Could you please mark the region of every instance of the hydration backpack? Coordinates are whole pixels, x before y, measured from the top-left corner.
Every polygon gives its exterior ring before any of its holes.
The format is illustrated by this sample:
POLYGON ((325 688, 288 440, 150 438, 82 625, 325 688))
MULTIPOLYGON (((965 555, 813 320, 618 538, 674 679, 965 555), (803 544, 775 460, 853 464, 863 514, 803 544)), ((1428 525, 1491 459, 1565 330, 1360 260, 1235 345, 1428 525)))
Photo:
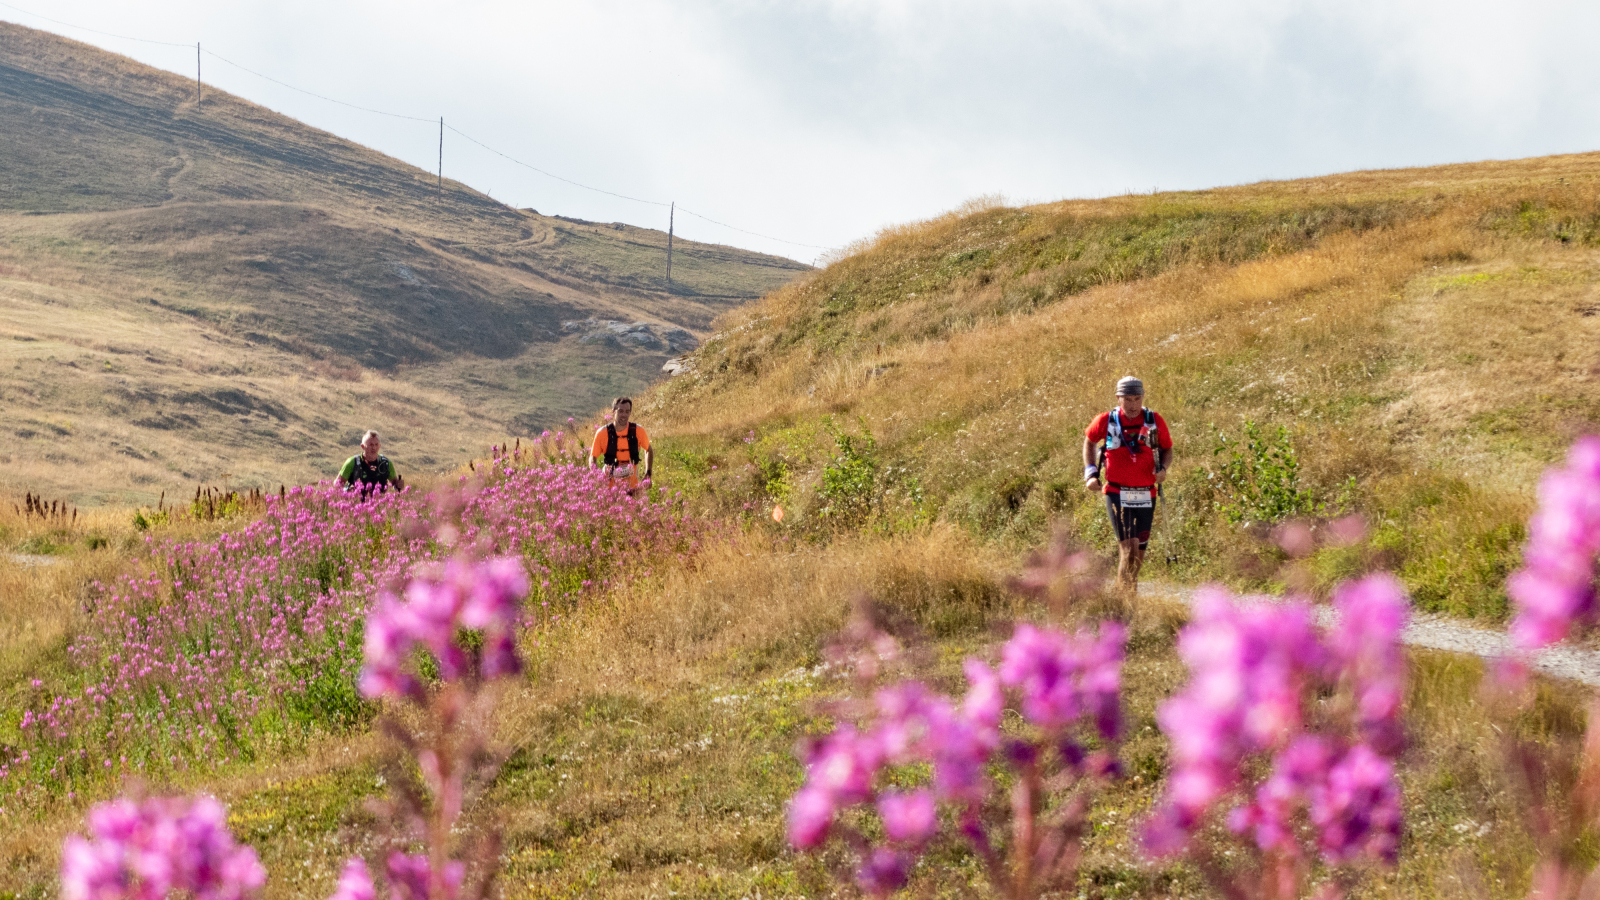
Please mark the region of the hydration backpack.
MULTIPOLYGON (((618 446, 619 437, 614 424, 608 424, 606 428, 607 434, 607 444, 603 459, 606 466, 613 467, 617 464, 618 446)), ((638 465, 640 461, 638 443, 635 424, 630 422, 627 433, 627 443, 630 461, 630 465, 638 465)))
POLYGON ((371 465, 366 462, 363 456, 357 455, 352 476, 352 482, 368 487, 386 487, 392 473, 391 462, 384 456, 380 455, 371 465))
MULTIPOLYGON (((1143 412, 1144 416, 1144 426, 1142 434, 1128 445, 1129 452, 1136 456, 1146 448, 1154 450, 1159 446, 1155 414, 1151 409, 1145 408, 1143 412)), ((1104 449, 1109 451, 1123 446, 1123 427, 1119 409, 1112 409, 1108 415, 1107 432, 1104 449)))

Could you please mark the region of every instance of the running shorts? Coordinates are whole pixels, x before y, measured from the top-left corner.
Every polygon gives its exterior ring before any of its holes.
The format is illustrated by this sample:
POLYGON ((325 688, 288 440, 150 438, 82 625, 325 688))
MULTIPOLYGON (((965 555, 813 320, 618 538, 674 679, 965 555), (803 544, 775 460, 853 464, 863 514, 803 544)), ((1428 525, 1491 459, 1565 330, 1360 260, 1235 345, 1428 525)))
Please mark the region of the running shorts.
MULTIPOLYGON (((1150 539, 1154 516, 1154 502, 1142 508, 1123 509, 1120 492, 1111 492, 1104 495, 1109 516, 1118 541, 1120 542, 1134 537, 1138 538, 1141 550, 1147 548, 1150 539)), ((1152 497, 1155 491, 1151 488, 1152 497)))

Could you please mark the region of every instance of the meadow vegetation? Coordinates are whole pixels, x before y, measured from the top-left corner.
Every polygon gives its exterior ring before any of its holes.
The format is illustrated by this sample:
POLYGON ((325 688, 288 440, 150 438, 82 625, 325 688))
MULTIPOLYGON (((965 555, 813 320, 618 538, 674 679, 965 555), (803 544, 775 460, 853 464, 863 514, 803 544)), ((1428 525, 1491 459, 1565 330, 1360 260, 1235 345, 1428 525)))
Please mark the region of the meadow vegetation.
MULTIPOLYGON (((526 524, 559 516, 564 496, 597 490, 536 444, 496 450, 459 475, 491 511, 474 537, 545 566, 553 545, 570 567, 600 565, 613 540, 659 515, 705 531, 699 545, 648 544, 617 573, 573 575, 575 589, 546 596, 536 567, 520 676, 503 692, 490 745, 504 764, 458 825, 464 836, 501 831, 499 891, 506 897, 833 896, 842 848, 801 855, 789 849, 784 807, 805 779, 795 746, 834 730, 836 702, 852 688, 825 650, 864 596, 908 649, 905 672, 945 695, 960 693, 968 656, 995 662, 1016 621, 1071 630, 1108 617, 1126 625, 1119 777, 1088 806, 1076 894, 1086 897, 1211 896, 1206 873, 1190 860, 1148 861, 1137 841, 1175 763, 1157 711, 1189 678, 1174 639, 1191 614, 1165 584, 1132 602, 1087 591, 1069 605, 1039 603, 1018 578, 1037 546, 1109 548, 1102 512, 1079 481, 1079 434, 1121 374, 1140 374, 1177 434, 1179 455, 1157 536, 1158 575, 1327 594, 1337 582, 1387 568, 1400 576, 1417 607, 1500 621, 1508 612, 1505 577, 1520 564, 1536 476, 1600 418, 1595 157, 1566 157, 1012 209, 991 201, 897 230, 736 314, 691 358, 692 372, 658 386, 636 404, 660 454, 652 499, 608 509, 606 539, 530 539, 526 524), (1316 551, 1301 557, 1271 535, 1289 517, 1314 526, 1316 551), (1323 539, 1332 520, 1356 512, 1368 523, 1361 541, 1323 539), (495 499, 495 486, 515 484, 525 500, 495 499)), ((1482 692, 1479 660, 1410 652, 1401 709, 1407 746, 1396 758, 1404 818, 1396 866, 1340 871, 1355 897, 1521 897, 1552 845, 1522 813, 1575 794, 1589 691, 1537 680, 1514 714, 1482 692), (1509 762, 1517 745, 1540 753, 1542 780, 1526 781, 1509 762)), ((261 855, 268 898, 328 898, 347 856, 381 854, 384 819, 371 804, 416 770, 370 727, 381 705, 353 699, 354 715, 307 719, 288 740, 256 740, 249 753, 189 753, 184 765, 80 771, 70 783, 33 770, 39 791, 5 792, 0 891, 41 899, 52 891, 62 838, 80 828, 85 809, 140 779, 162 792, 208 791, 228 805, 231 832, 261 855)), ((0 749, 22 750, 21 711, 81 692, 104 673, 67 650, 104 627, 96 615, 176 560, 222 558, 274 531, 285 510, 329 495, 306 489, 230 520, 94 518, 76 529, 5 519, 9 552, 50 541, 61 564, 0 570, 26 587, 8 647, 29 646, 27 663, 4 670, 0 749)), ((361 509, 379 524, 328 534, 344 579, 253 593, 244 608, 276 611, 337 597, 361 571, 368 587, 350 592, 349 615, 363 616, 398 563, 441 559, 466 532, 464 483, 455 476, 361 509), (409 545, 403 517, 429 522, 409 545)), ((914 895, 988 896, 980 858, 945 846, 909 871, 914 895)), ((256 694, 259 729, 269 732, 297 690, 264 691, 267 676, 228 683, 256 694)), ((1575 871, 1597 861, 1593 828, 1579 823, 1559 852, 1575 871)), ((219 562, 188 586, 198 598, 238 577, 219 562)), ((161 575, 150 609, 181 609, 175 576, 161 575)), ((351 689, 356 661, 348 638, 329 671, 351 689)), ((1241 848, 1220 826, 1199 835, 1222 854, 1241 848)), ((284 577, 305 578, 293 554, 282 559, 284 577)), ((130 735, 154 750, 164 736, 130 735)))
POLYGON ((1098 503, 1081 488, 1081 429, 1109 405, 1117 377, 1137 373, 1175 432, 1178 463, 1168 486, 1155 551, 1174 579, 1222 578, 1259 586, 1276 562, 1258 544, 1283 501, 1316 520, 1358 511, 1377 524, 1367 548, 1331 551, 1317 563, 1325 585, 1379 558, 1398 569, 1420 608, 1497 620, 1506 613, 1503 579, 1514 565, 1537 474, 1575 437, 1600 424, 1600 243, 1593 226, 1600 204, 1597 157, 1579 156, 1357 174, 1235 188, 1010 208, 992 198, 927 222, 890 229, 849 256, 724 318, 720 332, 692 357, 692 372, 660 386, 640 408, 640 420, 658 422, 674 486, 737 514, 785 506, 785 526, 826 530, 827 484, 846 458, 834 436, 844 430, 870 442, 883 499, 879 523, 943 521, 1015 549, 1037 544, 1062 520, 1087 542, 1104 545, 1108 530, 1098 503), (1270 451, 1279 461, 1238 482, 1236 476, 1270 451), (1241 470, 1238 451, 1259 436, 1241 470))

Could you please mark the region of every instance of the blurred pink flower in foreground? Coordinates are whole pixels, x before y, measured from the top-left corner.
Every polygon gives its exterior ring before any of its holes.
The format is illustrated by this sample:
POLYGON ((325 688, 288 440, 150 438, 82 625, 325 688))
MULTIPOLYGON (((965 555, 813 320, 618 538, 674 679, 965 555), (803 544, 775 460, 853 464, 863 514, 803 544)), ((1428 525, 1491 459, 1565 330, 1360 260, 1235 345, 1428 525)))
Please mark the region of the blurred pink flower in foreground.
POLYGON ((62 853, 62 895, 65 900, 157 900, 175 892, 190 894, 199 900, 239 900, 254 895, 265 883, 266 874, 251 847, 237 845, 226 826, 226 814, 220 803, 209 797, 190 799, 121 799, 97 806, 88 814, 89 840, 74 834, 65 841, 62 853))
POLYGON ((1548 470, 1539 484, 1539 507, 1529 523, 1529 537, 1524 553, 1524 566, 1508 579, 1507 590, 1517 609, 1509 629, 1515 645, 1522 650, 1535 650, 1565 639, 1573 627, 1592 625, 1596 620, 1596 558, 1600 553, 1600 437, 1590 436, 1579 439, 1570 450, 1565 468, 1548 470))
POLYGON ((1259 761, 1270 761, 1270 774, 1226 818, 1233 832, 1252 835, 1258 848, 1292 860, 1300 855, 1293 818, 1303 807, 1316 830, 1323 861, 1336 865, 1364 857, 1393 864, 1398 851, 1401 822, 1400 790, 1392 761, 1404 744, 1400 718, 1406 671, 1399 639, 1409 608, 1400 583, 1382 573, 1339 586, 1333 599, 1340 623, 1324 635, 1314 627, 1313 609, 1306 603, 1238 603, 1220 587, 1197 592, 1193 620, 1179 636, 1179 653, 1192 671, 1188 688, 1158 708, 1157 719, 1171 741, 1172 770, 1166 792, 1143 833, 1146 850, 1159 857, 1185 852, 1212 808, 1243 787, 1244 774, 1259 761), (1337 689, 1335 702, 1319 713, 1316 698, 1327 689, 1337 689))
POLYGON ((404 668, 413 647, 426 648, 437 662, 440 680, 449 682, 471 675, 492 678, 520 673, 514 638, 520 604, 529 591, 529 582, 520 559, 500 558, 476 563, 453 559, 430 577, 426 569, 406 587, 404 603, 388 592, 380 596, 366 623, 365 663, 360 676, 361 692, 368 697, 419 695, 421 683, 404 668), (479 631, 483 634, 482 649, 470 657, 457 638, 461 630, 479 631))
MULTIPOLYGON (((873 897, 887 896, 905 885, 918 857, 938 834, 938 804, 953 806, 963 835, 983 859, 993 882, 1007 897, 1065 877, 1076 859, 1076 845, 1069 836, 1087 809, 1082 793, 1047 826, 1035 819, 1044 807, 1045 783, 1056 773, 1069 779, 1105 777, 1117 771, 1114 756, 1104 748, 1120 739, 1120 675, 1126 631, 1117 623, 1070 635, 1021 623, 1003 650, 999 672, 980 660, 968 660, 964 668, 970 688, 960 702, 935 693, 917 681, 903 681, 874 692, 866 729, 847 722, 801 750, 807 779, 788 807, 789 839, 797 849, 814 849, 835 833, 853 846, 858 855, 857 886, 873 897), (1039 863, 1012 871, 995 850, 980 811, 993 792, 987 771, 997 763, 1015 772, 1019 797, 1010 836, 1028 849, 1015 851, 1039 863), (852 807, 871 807, 881 820, 886 841, 875 847, 859 832, 839 822, 839 814, 852 807), (999 728, 1009 689, 1014 692, 1024 720, 1031 726, 1027 737, 1007 737, 999 728), (886 787, 892 768, 925 765, 931 768, 931 781, 921 788, 886 787), (1091 752, 1084 740, 1103 747, 1091 752)), ((854 635, 866 647, 880 646, 889 639, 878 632, 854 635)))

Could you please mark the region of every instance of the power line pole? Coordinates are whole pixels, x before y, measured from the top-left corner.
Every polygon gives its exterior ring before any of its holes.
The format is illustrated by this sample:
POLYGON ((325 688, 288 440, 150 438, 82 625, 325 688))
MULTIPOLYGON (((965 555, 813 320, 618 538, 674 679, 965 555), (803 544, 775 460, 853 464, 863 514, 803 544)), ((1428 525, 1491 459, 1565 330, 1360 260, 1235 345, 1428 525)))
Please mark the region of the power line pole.
POLYGON ((440 118, 438 178, 438 189, 442 191, 442 154, 444 138, 444 119, 442 115, 440 118))
POLYGON ((196 96, 197 110, 200 105, 202 100, 201 60, 201 44, 197 40, 196 49, 196 59, 197 63, 196 82, 196 96))
POLYGON ((672 252, 673 246, 673 238, 675 214, 675 201, 673 201, 669 209, 669 232, 667 246, 666 279, 669 285, 671 284, 672 252))

